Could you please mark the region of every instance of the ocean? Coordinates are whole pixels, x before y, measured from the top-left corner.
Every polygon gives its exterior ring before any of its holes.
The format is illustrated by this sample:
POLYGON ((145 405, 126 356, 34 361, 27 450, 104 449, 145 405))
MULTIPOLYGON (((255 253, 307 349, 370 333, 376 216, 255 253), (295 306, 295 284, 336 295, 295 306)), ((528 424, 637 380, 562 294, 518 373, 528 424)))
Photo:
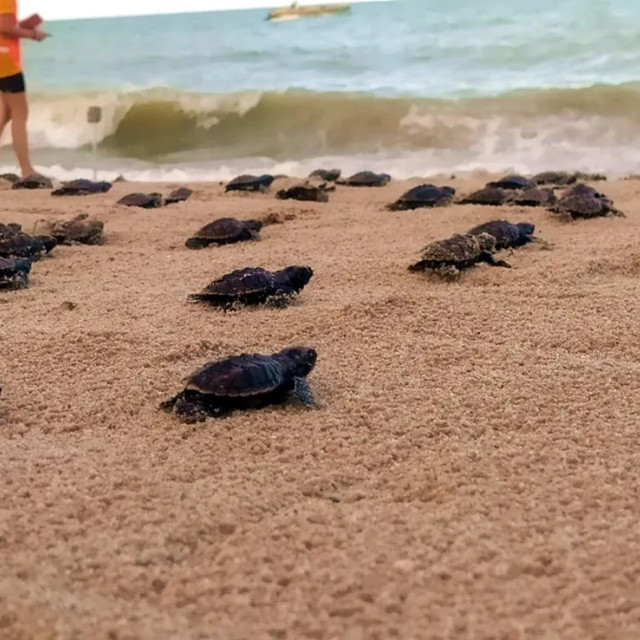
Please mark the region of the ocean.
MULTIPOLYGON (((266 22, 267 9, 195 14, 55 22, 45 25, 53 37, 42 44, 25 42, 24 59, 30 95, 30 136, 37 169, 61 179, 91 175, 94 168, 107 180, 123 173, 129 180, 225 180, 241 171, 304 174, 319 165, 337 166, 348 172, 367 168, 386 171, 399 178, 445 172, 561 169, 599 171, 615 175, 640 171, 640 3, 624 0, 534 0, 525 4, 504 0, 399 0, 352 5, 350 13, 282 22, 266 22), (91 105, 101 106, 104 118, 97 126, 86 123, 86 110, 91 105)), ((0 171, 16 169, 6 136, 0 148, 0 171)))

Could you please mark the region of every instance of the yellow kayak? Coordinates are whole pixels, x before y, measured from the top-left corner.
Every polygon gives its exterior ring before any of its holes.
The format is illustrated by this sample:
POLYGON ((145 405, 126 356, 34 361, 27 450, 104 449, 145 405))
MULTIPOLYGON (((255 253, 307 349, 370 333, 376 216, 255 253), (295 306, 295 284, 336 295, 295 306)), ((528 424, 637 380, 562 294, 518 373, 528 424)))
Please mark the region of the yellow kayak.
POLYGON ((337 13, 344 13, 350 10, 350 4, 334 4, 330 5, 293 6, 272 10, 268 15, 267 20, 291 20, 306 17, 312 17, 337 13))

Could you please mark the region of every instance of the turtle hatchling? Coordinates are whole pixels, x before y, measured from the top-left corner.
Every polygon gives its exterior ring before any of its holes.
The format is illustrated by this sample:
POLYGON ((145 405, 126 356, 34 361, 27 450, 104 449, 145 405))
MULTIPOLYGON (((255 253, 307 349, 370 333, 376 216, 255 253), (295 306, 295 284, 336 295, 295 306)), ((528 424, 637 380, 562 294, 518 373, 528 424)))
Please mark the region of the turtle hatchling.
POLYGON ((512 201, 513 195, 503 188, 487 186, 487 187, 474 192, 460 200, 459 204, 471 204, 487 206, 500 206, 508 203, 512 201))
POLYGON ((512 202, 517 205, 534 207, 538 206, 542 207, 546 207, 553 204, 558 200, 552 189, 533 187, 524 190, 515 195, 512 202))
POLYGON ((28 279, 31 268, 31 261, 27 258, 6 258, 0 257, 0 288, 20 288, 28 286, 28 279))
POLYGON ((98 245, 103 243, 104 239, 103 233, 104 227, 104 223, 98 220, 89 218, 87 214, 81 214, 68 221, 61 220, 55 221, 42 221, 37 224, 41 225, 56 239, 58 243, 67 245, 76 244, 98 245))
POLYGON ((118 200, 116 204, 132 207, 138 207, 147 209, 163 207, 164 202, 162 194, 157 192, 153 192, 148 194, 136 193, 129 194, 118 200))
POLYGON ((52 189, 53 187, 52 181, 48 177, 37 175, 33 175, 17 181, 12 184, 12 189, 27 189, 31 190, 40 189, 52 189))
POLYGON ((317 353, 311 348, 299 346, 285 349, 272 355, 252 354, 242 354, 209 363, 189 376, 183 391, 160 405, 163 410, 175 413, 185 422, 201 421, 209 417, 219 417, 236 410, 259 408, 272 404, 284 403, 292 397, 297 397, 304 405, 313 406, 315 402, 306 378, 316 365, 317 353))
POLYGON ((277 307, 284 307, 306 286, 313 274, 312 268, 304 266, 289 266, 282 270, 273 272, 257 267, 252 267, 236 270, 209 284, 201 293, 190 295, 189 300, 199 302, 203 302, 226 309, 231 309, 238 305, 257 305, 267 303, 277 307))
POLYGON ((13 184, 17 182, 21 179, 18 175, 11 173, 3 173, 5 174, 0 174, 0 180, 3 180, 13 184))
POLYGON ((535 229, 535 225, 530 223, 511 223, 505 220, 494 220, 480 224, 474 227, 466 233, 470 235, 476 235, 484 233, 491 235, 495 240, 495 251, 519 247, 532 241, 535 229))
POLYGON ((310 173, 309 178, 318 178, 325 181, 330 182, 335 182, 340 178, 341 174, 341 169, 316 169, 310 173))
POLYGON ((390 182, 391 176, 385 173, 377 174, 371 171, 362 171, 348 177, 348 178, 336 181, 340 185, 358 187, 380 187, 384 186, 390 182))
POLYGON ((496 242, 494 237, 486 232, 475 235, 465 234, 466 235, 456 234, 447 239, 436 241, 426 246, 422 251, 421 260, 409 267, 409 271, 423 271, 429 269, 443 276, 458 276, 460 271, 471 267, 478 263, 485 262, 490 265, 510 268, 509 264, 501 260, 496 260, 493 255, 496 248, 496 242))
POLYGON ((195 234, 186 241, 186 247, 193 249, 198 249, 206 247, 212 244, 217 245, 221 245, 233 243, 241 241, 257 239, 263 224, 260 220, 238 220, 234 218, 221 218, 204 226, 195 234))
POLYGON ((598 217, 610 216, 625 217, 625 214, 614 207, 611 200, 591 187, 583 184, 576 184, 571 188, 552 206, 547 209, 551 212, 570 219, 577 219, 581 218, 586 219, 598 217))
POLYGON ((106 193, 111 189, 112 185, 110 182, 104 181, 95 182, 87 179, 77 179, 61 184, 63 185, 51 193, 52 196, 84 196, 94 194, 106 193))
POLYGON ((6 257, 27 258, 34 261, 48 253, 57 245, 57 241, 53 238, 49 236, 35 236, 18 231, 11 233, 7 233, 0 235, 0 257, 6 257))
POLYGON ((406 192, 395 202, 387 206, 387 209, 394 211, 409 210, 420 208, 427 208, 446 205, 450 203, 455 193, 455 189, 448 186, 439 187, 432 184, 424 184, 415 187, 406 192))
POLYGON ((193 190, 186 187, 180 187, 171 192, 166 198, 165 201, 165 205, 174 204, 180 202, 185 201, 193 194, 193 190))
POLYGON ((241 175, 231 180, 225 187, 225 192, 234 191, 261 192, 267 192, 275 178, 270 175, 266 174, 261 176, 249 175, 241 175))
POLYGON ((496 181, 488 182, 486 186, 489 187, 495 187, 508 190, 519 190, 534 187, 536 183, 532 180, 523 176, 517 175, 509 175, 496 181))
POLYGON ((532 179, 537 185, 549 185, 562 186, 574 184, 577 180, 576 174, 570 174, 566 172, 558 171, 546 171, 534 175, 532 179))
POLYGON ((309 184, 301 184, 277 192, 276 197, 283 200, 292 199, 302 201, 329 202, 329 198, 324 185, 317 186, 309 184))

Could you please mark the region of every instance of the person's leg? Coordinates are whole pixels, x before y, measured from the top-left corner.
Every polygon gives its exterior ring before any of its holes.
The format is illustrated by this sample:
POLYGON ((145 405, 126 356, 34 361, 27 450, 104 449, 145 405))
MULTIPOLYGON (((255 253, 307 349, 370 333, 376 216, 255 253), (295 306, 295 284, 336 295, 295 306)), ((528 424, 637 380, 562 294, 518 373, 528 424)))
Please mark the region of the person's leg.
POLYGON ((9 110, 12 123, 12 128, 13 146, 21 169, 22 177, 26 178, 36 173, 30 161, 28 146, 27 128, 28 108, 25 92, 3 92, 4 108, 9 110))
POLYGON ((5 128, 11 118, 11 114, 10 111, 6 105, 3 98, 4 94, 3 92, 0 92, 0 141, 2 140, 2 136, 5 128))

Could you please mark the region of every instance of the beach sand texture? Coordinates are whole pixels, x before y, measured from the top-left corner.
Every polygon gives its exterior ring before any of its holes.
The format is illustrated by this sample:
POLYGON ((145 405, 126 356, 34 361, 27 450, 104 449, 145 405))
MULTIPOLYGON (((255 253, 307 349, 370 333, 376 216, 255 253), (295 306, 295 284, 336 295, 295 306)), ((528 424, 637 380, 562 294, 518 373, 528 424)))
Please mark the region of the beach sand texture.
MULTIPOLYGON (((382 208, 420 179, 376 189, 338 188, 327 204, 278 201, 270 194, 225 194, 222 186, 199 184, 189 202, 150 211, 114 206, 116 199, 133 190, 169 192, 175 185, 118 184, 107 194, 82 198, 52 198, 48 192, 0 192, 0 222, 17 221, 29 231, 38 219, 88 213, 105 221, 106 245, 61 247, 33 266, 30 289, 0 294, 0 469, 0 637, 9 640, 255 640, 259 639, 406 640, 632 639, 640 637, 640 454, 640 182, 620 180, 597 184, 628 217, 565 223, 541 209, 461 206, 393 213, 382 208), (308 379, 320 405, 313 411, 295 405, 241 413, 195 426, 182 424, 156 406, 181 388, 181 379, 207 361, 244 351, 270 353, 296 343, 316 347, 319 361, 308 379), (535 222, 537 234, 555 245, 550 251, 533 244, 503 256, 513 270, 478 266, 451 284, 406 271, 425 244, 493 218, 535 222), (315 275, 293 305, 281 311, 259 308, 226 313, 186 302, 186 296, 232 269, 248 266, 280 268, 291 264, 312 265, 315 275), (270 212, 292 212, 296 219, 263 228, 261 240, 192 252, 184 247, 186 237, 218 216, 257 217, 270 212)), ((455 186, 460 195, 483 185, 488 175, 434 182, 455 186)))

